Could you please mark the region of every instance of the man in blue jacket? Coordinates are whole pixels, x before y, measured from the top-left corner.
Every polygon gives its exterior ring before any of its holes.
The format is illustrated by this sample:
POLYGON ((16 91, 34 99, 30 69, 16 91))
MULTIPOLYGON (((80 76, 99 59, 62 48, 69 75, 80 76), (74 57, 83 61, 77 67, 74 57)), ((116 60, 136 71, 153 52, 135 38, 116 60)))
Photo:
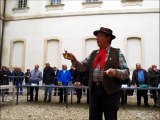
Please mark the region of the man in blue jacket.
MULTIPOLYGON (((67 70, 67 66, 66 65, 62 65, 62 70, 59 71, 58 76, 58 82, 61 82, 63 86, 67 86, 71 78, 71 76, 69 70, 67 70)), ((66 96, 67 92, 66 94, 66 89, 61 88, 60 91, 60 101, 58 102, 62 103, 64 99, 64 102, 66 102, 66 96), (63 98, 63 94, 64 92, 64 96, 63 98)))

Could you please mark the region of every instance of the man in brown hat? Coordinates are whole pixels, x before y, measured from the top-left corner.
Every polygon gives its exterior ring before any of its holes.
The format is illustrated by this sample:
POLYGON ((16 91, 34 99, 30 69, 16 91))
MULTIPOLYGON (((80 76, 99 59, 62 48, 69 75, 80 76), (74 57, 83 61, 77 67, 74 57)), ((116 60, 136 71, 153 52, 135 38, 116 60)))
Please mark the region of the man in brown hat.
POLYGON ((117 115, 119 99, 119 91, 121 87, 121 84, 123 80, 128 78, 129 76, 129 70, 126 63, 124 56, 119 49, 114 48, 110 47, 112 40, 116 38, 112 33, 112 30, 108 28, 101 27, 100 30, 94 31, 94 33, 93 33, 96 37, 99 48, 98 50, 94 50, 84 61, 80 62, 79 62, 73 54, 66 51, 63 54, 64 58, 71 60, 72 63, 77 70, 81 71, 85 71, 89 70, 89 86, 90 90, 89 109, 89 120, 102 120, 102 116, 103 112, 106 120, 117 120, 117 115))

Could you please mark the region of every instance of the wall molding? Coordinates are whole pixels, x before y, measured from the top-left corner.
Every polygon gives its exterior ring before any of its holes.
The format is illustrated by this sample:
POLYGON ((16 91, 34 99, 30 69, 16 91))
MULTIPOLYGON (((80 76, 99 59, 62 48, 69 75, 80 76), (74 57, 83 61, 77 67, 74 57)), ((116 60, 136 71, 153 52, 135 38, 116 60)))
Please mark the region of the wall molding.
POLYGON ((61 56, 62 46, 61 39, 58 37, 47 37, 49 38, 45 38, 44 41, 44 45, 43 49, 44 47, 43 60, 43 69, 45 66, 45 62, 49 62, 47 60, 47 53, 46 55, 47 51, 47 45, 48 41, 58 41, 59 43, 59 57, 58 61, 59 61, 58 65, 55 67, 59 68, 61 64, 61 58, 60 54, 61 56))
POLYGON ((157 8, 153 9, 136 9, 120 10, 105 10, 93 11, 89 11, 73 12, 68 12, 60 13, 44 14, 31 15, 25 16, 6 16, 5 19, 7 21, 14 21, 23 20, 38 19, 52 18, 61 17, 65 17, 80 16, 85 16, 100 15, 115 14, 142 14, 147 13, 145 14, 154 13, 160 13, 160 10, 157 8))
MULTIPOLYGON (((145 40, 143 36, 139 35, 129 35, 125 37, 124 38, 124 51, 127 62, 128 60, 128 53, 127 46, 128 38, 140 38, 141 40, 141 48, 142 54, 141 58, 142 62, 141 60, 142 64, 141 62, 142 68, 145 68, 145 55, 144 50, 145 52, 144 44, 145 40)), ((135 67, 133 68, 128 68, 132 71, 137 68, 135 67)))
POLYGON ((88 2, 86 2, 86 1, 82 3, 84 9, 87 8, 95 8, 96 7, 101 8, 103 2, 102 1, 88 2))
POLYGON ((58 4, 56 5, 45 5, 45 7, 47 11, 58 10, 63 10, 65 4, 58 4))
POLYGON ((95 39, 96 41, 96 37, 93 35, 89 36, 87 36, 83 38, 82 39, 82 50, 85 52, 82 52, 82 58, 86 58, 86 41, 90 39, 95 39))
MULTIPOLYGON (((22 65, 21 69, 24 70, 25 68, 25 64, 26 50, 26 39, 22 38, 18 38, 11 40, 10 44, 11 42, 10 47, 10 54, 9 59, 10 57, 9 62, 9 68, 12 69, 16 66, 13 66, 13 51, 14 43, 17 42, 23 42, 24 44, 23 52, 24 52, 23 56, 22 65)), ((17 67, 19 67, 18 65, 17 67)))
POLYGON ((121 0, 122 4, 124 7, 127 6, 136 6, 137 5, 142 6, 143 0, 121 0))

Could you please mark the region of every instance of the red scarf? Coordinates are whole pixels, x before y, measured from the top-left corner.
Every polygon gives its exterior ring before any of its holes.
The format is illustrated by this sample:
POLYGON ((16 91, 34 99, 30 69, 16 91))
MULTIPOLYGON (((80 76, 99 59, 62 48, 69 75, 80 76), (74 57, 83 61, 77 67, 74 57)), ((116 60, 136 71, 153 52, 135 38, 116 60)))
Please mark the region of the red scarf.
POLYGON ((94 67, 95 69, 100 62, 100 70, 102 70, 104 68, 106 56, 106 49, 104 48, 102 49, 101 49, 96 57, 95 62, 94 60, 93 69, 94 67))

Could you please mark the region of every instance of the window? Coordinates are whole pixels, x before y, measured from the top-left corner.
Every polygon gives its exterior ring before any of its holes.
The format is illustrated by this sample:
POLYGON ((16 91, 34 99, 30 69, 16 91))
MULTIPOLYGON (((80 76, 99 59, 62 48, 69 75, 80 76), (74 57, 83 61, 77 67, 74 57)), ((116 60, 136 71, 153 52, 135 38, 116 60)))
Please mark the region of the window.
POLYGON ((27 0, 19 0, 18 3, 18 8, 26 8, 27 6, 27 0))
POLYGON ((61 0, 51 0, 51 5, 57 5, 61 4, 61 0))
POLYGON ((47 6, 46 4, 45 6, 47 10, 47 11, 54 10, 63 10, 64 4, 62 4, 62 0, 48 0, 47 6))

